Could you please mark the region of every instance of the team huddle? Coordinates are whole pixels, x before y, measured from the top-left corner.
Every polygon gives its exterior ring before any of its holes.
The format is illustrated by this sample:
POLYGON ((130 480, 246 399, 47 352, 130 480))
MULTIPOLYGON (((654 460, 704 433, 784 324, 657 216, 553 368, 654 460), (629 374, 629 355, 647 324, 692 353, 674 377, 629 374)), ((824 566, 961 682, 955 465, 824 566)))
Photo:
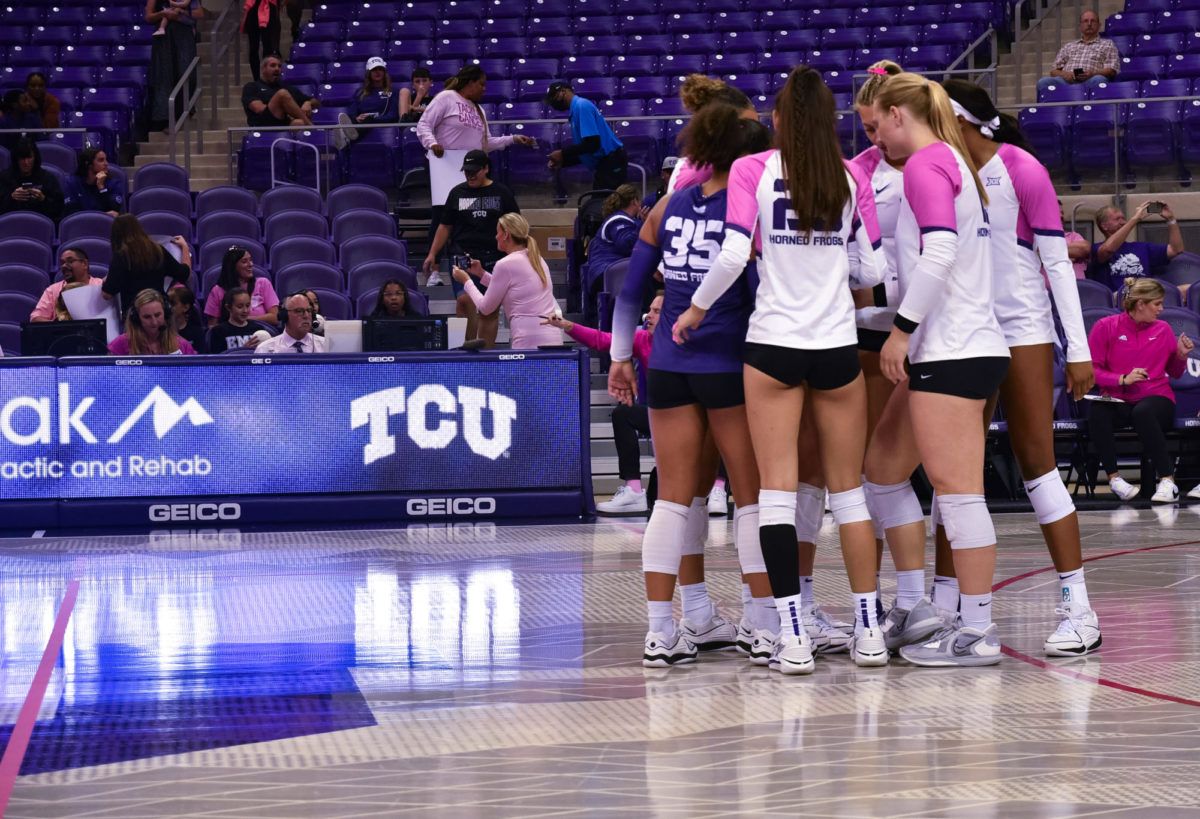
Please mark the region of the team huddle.
POLYGON ((873 66, 855 101, 872 148, 845 161, 836 139, 834 97, 815 69, 797 66, 774 101, 774 143, 743 94, 726 86, 696 113, 681 138, 682 160, 667 191, 644 222, 613 317, 609 393, 626 404, 634 400, 637 381, 631 361, 634 332, 656 270, 662 273, 664 299, 645 376, 660 492, 643 537, 643 564, 649 621, 642 664, 656 668, 695 661, 699 652, 735 647, 753 662, 790 675, 811 673, 817 653, 849 652, 857 666, 885 666, 894 653, 916 666, 981 666, 999 663, 1002 650, 991 607, 997 536, 982 493, 986 427, 1000 398, 1026 489, 1059 576, 1056 627, 1044 643, 1048 656, 1084 655, 1102 644, 1098 620, 1088 601, 1075 508, 1057 469, 1052 440, 1054 362, 1058 338, 1047 281, 1064 331, 1067 387, 1078 399, 1094 385, 1090 352, 1054 188, 1011 118, 999 114, 984 89, 960 80, 939 85, 886 61, 873 66), (705 587, 706 498, 720 460, 724 462, 736 505, 733 536, 743 577, 743 616, 736 626, 718 613, 705 587), (852 624, 829 616, 814 600, 812 569, 826 496, 840 539, 851 595, 852 624), (931 518, 938 548, 931 593, 927 593, 925 516, 909 478, 922 465, 935 490, 931 518), (886 611, 879 594, 879 570, 885 545, 896 568, 896 598, 886 611), (679 583, 684 617, 676 624, 671 603, 679 583))

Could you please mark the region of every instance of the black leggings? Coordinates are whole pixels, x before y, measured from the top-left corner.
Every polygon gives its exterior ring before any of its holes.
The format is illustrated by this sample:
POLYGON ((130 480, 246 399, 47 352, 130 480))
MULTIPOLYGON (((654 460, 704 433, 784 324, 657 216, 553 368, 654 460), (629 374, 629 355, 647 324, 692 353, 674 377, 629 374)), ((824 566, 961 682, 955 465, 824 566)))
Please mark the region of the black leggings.
POLYGON ((260 79, 260 59, 280 53, 280 35, 281 27, 278 6, 270 6, 270 15, 267 26, 263 28, 259 28, 258 17, 260 4, 269 0, 257 0, 252 8, 246 12, 245 27, 249 43, 249 61, 252 75, 256 81, 260 79), (263 56, 260 58, 260 42, 263 56))
POLYGON ((617 403, 612 412, 612 421, 614 437, 618 458, 619 478, 624 481, 641 480, 639 435, 647 437, 651 434, 647 406, 640 404, 629 406, 617 403))
POLYGON ((1089 415, 1090 436, 1101 465, 1106 473, 1116 473, 1118 469, 1114 431, 1132 426, 1153 466, 1158 478, 1174 474, 1174 466, 1167 450, 1165 432, 1173 427, 1175 411, 1175 402, 1161 396, 1150 396, 1133 403, 1123 403, 1096 401, 1090 402, 1089 415))

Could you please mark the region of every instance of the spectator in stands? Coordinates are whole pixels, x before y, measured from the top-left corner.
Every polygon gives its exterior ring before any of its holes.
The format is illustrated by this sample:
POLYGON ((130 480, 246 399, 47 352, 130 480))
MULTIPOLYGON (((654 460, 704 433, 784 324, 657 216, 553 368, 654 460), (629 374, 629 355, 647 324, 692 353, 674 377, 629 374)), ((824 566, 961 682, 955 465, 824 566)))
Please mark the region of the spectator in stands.
POLYGON ((250 317, 272 326, 278 322, 279 299, 270 281, 264 277, 255 276, 253 260, 250 251, 235 244, 223 254, 221 270, 216 283, 208 294, 203 311, 209 327, 215 326, 222 317, 222 304, 225 292, 237 287, 244 287, 251 295, 250 317))
MULTIPOLYGON (((610 501, 597 504, 597 511, 603 514, 646 512, 648 507, 646 495, 641 483, 639 438, 650 438, 649 411, 644 401, 645 388, 638 388, 639 402, 629 405, 618 403, 613 407, 611 419, 618 460, 618 474, 623 483, 610 501)), ((651 302, 642 327, 634 332, 633 354, 637 362, 640 380, 644 381, 648 370, 648 363, 654 331, 660 317, 665 292, 659 289, 651 302)), ((583 326, 557 316, 551 316, 542 323, 557 327, 577 342, 597 351, 606 352, 611 348, 611 334, 583 326)))
POLYGON ((62 214, 63 195, 56 177, 42 168, 40 152, 33 140, 24 136, 17 143, 11 154, 13 165, 0 178, 0 213, 31 211, 47 216, 57 222, 62 214))
POLYGON ((312 113, 320 107, 319 100, 309 96, 299 89, 281 82, 282 64, 278 56, 266 56, 261 63, 260 77, 243 85, 242 104, 247 116, 247 124, 253 127, 303 126, 312 124, 312 113))
POLYGON ((544 99, 545 103, 558 111, 568 113, 572 143, 550 153, 548 165, 553 169, 582 163, 593 172, 593 189, 614 189, 627 180, 628 164, 625 148, 593 103, 575 94, 569 82, 565 80, 556 80, 550 84, 544 99))
MULTIPOLYGON (((0 96, 0 129, 6 130, 17 129, 28 131, 43 128, 41 120, 32 101, 25 92, 19 89, 11 89, 0 96)), ((42 135, 27 135, 23 133, 2 133, 0 137, 0 146, 11 151, 22 138, 40 139, 42 135)))
POLYGON ((1118 75, 1120 55, 1113 41, 1099 37, 1100 25, 1099 15, 1094 11, 1088 9, 1080 16, 1080 28, 1081 38, 1063 45, 1056 56, 1050 75, 1039 80, 1036 86, 1039 92, 1060 82, 1096 85, 1110 81, 1118 75))
POLYGON ((170 321, 179 337, 187 340, 199 354, 207 353, 206 334, 197 309, 195 295, 188 286, 177 286, 168 291, 167 298, 171 313, 170 321))
POLYGON ((1128 221, 1119 208, 1105 206, 1096 212, 1095 223, 1105 238, 1104 242, 1091 245, 1091 262, 1086 275, 1117 290, 1127 278, 1151 277, 1165 267, 1170 260, 1185 250, 1182 234, 1170 206, 1160 202, 1144 202, 1128 221), (1162 245, 1127 240, 1138 224, 1152 214, 1159 214, 1168 224, 1168 245, 1162 245))
POLYGON ((218 354, 231 349, 252 349, 271 336, 271 330, 267 325, 249 319, 251 304, 251 294, 243 287, 238 286, 226 291, 222 300, 222 321, 210 330, 208 336, 208 348, 211 353, 218 354))
POLYGON ((630 184, 622 184, 606 198, 602 208, 603 223, 596 234, 587 245, 588 260, 584 271, 585 291, 589 300, 593 299, 603 286, 604 273, 615 262, 629 258, 637 241, 642 222, 638 217, 642 210, 638 189, 630 184))
POLYGON ((108 275, 101 288, 106 299, 118 298, 121 311, 126 312, 143 289, 164 292, 166 280, 179 284, 186 284, 190 278, 192 261, 191 252, 186 239, 179 235, 169 240, 178 250, 181 262, 146 234, 137 217, 131 214, 122 214, 114 219, 111 231, 112 257, 108 275))
POLYGON ((560 346, 562 342, 561 332, 556 328, 545 328, 542 323, 547 317, 562 314, 554 295, 548 267, 540 253, 537 240, 531 236, 528 221, 518 213, 507 213, 499 219, 495 239, 497 247, 504 255, 489 275, 477 259, 472 259, 469 272, 458 266, 453 267, 453 276, 465 289, 481 314, 492 314, 502 305, 508 318, 511 335, 510 346, 514 349, 531 349, 543 346, 560 346), (480 278, 488 288, 485 295, 470 277, 480 278))
POLYGON ((286 0, 285 5, 288 15, 290 23, 290 33, 293 44, 300 39, 300 31, 305 0, 286 0))
POLYGON ((146 288, 137 293, 127 314, 124 333, 113 340, 109 345, 110 354, 120 356, 161 355, 193 355, 197 352, 187 340, 179 337, 172 322, 168 320, 168 306, 162 290, 146 288))
MULTIPOLYGON (((520 213, 517 201, 508 187, 489 178, 490 160, 483 150, 471 150, 464 158, 462 168, 466 181, 452 188, 440 213, 440 224, 421 268, 428 274, 427 285, 441 284, 436 268, 439 253, 450 244, 452 254, 466 254, 490 269, 503 255, 495 242, 500 218, 507 213, 520 213)), ((469 320, 465 339, 482 338, 489 347, 494 345, 498 329, 498 315, 478 315, 475 304, 465 292, 461 283, 455 281, 453 287, 456 299, 456 314, 469 320)))
POLYGON ((397 279, 389 279, 383 283, 379 290, 376 303, 368 317, 372 319, 403 319, 411 317, 408 311, 409 304, 407 287, 397 279))
MULTIPOLYGON (((152 37, 151 60, 148 73, 150 130, 166 129, 170 116, 177 118, 183 113, 183 94, 178 95, 174 114, 168 110, 169 96, 195 57, 197 36, 195 20, 203 16, 203 10, 200 6, 193 10, 190 2, 181 6, 168 0, 146 0, 144 18, 147 23, 166 26, 164 36, 152 37)), ((198 78, 194 73, 189 81, 190 92, 194 101, 198 78)))
POLYGON ((325 317, 321 313, 320 303, 318 294, 312 289, 304 290, 303 292, 315 309, 312 327, 312 333, 320 336, 324 336, 325 317))
MULTIPOLYGON (((680 160, 678 156, 666 156, 662 164, 659 179, 654 190, 644 197, 642 203, 642 209, 646 214, 666 193, 673 173, 680 160)), ((640 214, 644 219, 644 214, 640 214)))
MULTIPOLYGON (((1065 230, 1064 237, 1068 247, 1068 256, 1072 262, 1077 279, 1082 279, 1086 277, 1087 264, 1091 254, 1091 246, 1084 236, 1072 230, 1065 230)), ((1064 212, 1063 203, 1058 199, 1060 214, 1064 227, 1071 224, 1064 212)))
MULTIPOLYGON (((1129 277, 1125 282, 1124 312, 1101 319, 1093 326, 1089 338, 1097 385, 1101 390, 1101 400, 1091 401, 1089 409, 1089 429, 1101 466, 1107 474, 1111 491, 1122 500, 1130 500, 1140 491, 1119 475, 1114 434, 1116 429, 1132 426, 1158 477, 1158 482, 1152 502, 1174 502, 1179 494, 1173 478, 1173 461, 1167 450, 1165 432, 1174 426, 1175 399, 1168 377, 1181 377, 1194 342, 1185 334, 1175 337, 1170 324, 1157 318, 1163 309, 1164 287, 1153 279, 1129 277)), ((1200 498, 1200 486, 1189 492, 1189 497, 1200 498)))
POLYGON ((478 64, 470 64, 462 67, 457 74, 446 81, 445 88, 430 101, 416 128, 417 136, 423 147, 437 157, 442 157, 446 149, 473 149, 481 147, 486 152, 502 150, 514 143, 531 148, 537 143, 526 135, 491 137, 486 117, 480 105, 486 89, 486 75, 478 64))
POLYGON ((429 70, 418 66, 411 73, 411 88, 401 89, 399 93, 399 109, 401 122, 418 122, 426 109, 432 89, 432 79, 429 70))
POLYGON ((284 324, 282 333, 258 345, 257 352, 265 354, 294 353, 320 353, 327 352, 329 342, 324 337, 315 335, 311 332, 313 318, 316 312, 314 305, 302 291, 288 295, 280 311, 280 319, 284 324))
POLYGON ((332 139, 337 150, 344 150, 348 144, 360 138, 360 132, 351 125, 366 123, 399 123, 398 99, 394 99, 390 77, 384 60, 376 56, 367 60, 363 86, 356 91, 347 111, 338 114, 338 123, 346 127, 332 131, 332 139))
POLYGON ((118 216, 125 206, 125 194, 123 182, 119 177, 110 177, 106 152, 99 147, 87 147, 80 153, 75 174, 68 178, 64 192, 64 215, 82 211, 103 211, 114 217, 118 216))
POLYGON ((260 44, 262 56, 280 55, 280 33, 279 0, 243 0, 243 13, 241 30, 247 34, 249 45, 248 56, 252 74, 255 80, 266 79, 261 73, 263 66, 260 62, 260 44))
POLYGON ((47 83, 45 75, 39 70, 28 74, 26 81, 25 92, 41 121, 41 127, 51 129, 60 127, 61 105, 57 97, 47 91, 47 83))
POLYGON ((58 320, 56 309, 60 294, 69 284, 77 284, 87 286, 102 286, 104 278, 90 276, 90 262, 85 251, 78 247, 68 246, 61 250, 59 260, 62 277, 60 281, 53 282, 44 291, 30 316, 30 322, 48 322, 58 320))

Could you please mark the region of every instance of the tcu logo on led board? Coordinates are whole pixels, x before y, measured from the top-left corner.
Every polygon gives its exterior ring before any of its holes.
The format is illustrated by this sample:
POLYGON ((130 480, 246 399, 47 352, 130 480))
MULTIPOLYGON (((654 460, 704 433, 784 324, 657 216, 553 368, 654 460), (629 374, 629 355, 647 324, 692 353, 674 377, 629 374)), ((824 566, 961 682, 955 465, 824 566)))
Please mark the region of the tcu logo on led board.
POLYGON ((396 437, 389 430, 390 416, 407 414, 406 436, 421 449, 445 449, 461 434, 473 453, 495 461, 510 449, 512 440, 512 425, 517 415, 517 405, 513 399, 502 394, 464 386, 457 387, 457 396, 444 386, 426 383, 407 392, 403 386, 372 393, 353 400, 351 404, 351 429, 369 426, 369 441, 363 448, 363 464, 367 465, 396 454, 396 437), (486 437, 483 430, 483 411, 486 407, 492 414, 492 438, 486 437), (461 431, 459 421, 445 417, 461 413, 461 431), (431 417, 435 413, 444 417, 431 417))

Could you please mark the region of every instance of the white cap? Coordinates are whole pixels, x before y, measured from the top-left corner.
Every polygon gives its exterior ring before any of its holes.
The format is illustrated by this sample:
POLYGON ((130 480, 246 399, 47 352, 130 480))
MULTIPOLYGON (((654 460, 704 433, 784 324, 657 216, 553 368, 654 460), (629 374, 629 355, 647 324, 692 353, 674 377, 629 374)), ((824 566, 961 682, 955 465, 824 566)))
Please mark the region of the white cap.
POLYGON ((368 72, 376 68, 381 68, 386 70, 387 66, 385 61, 380 57, 376 56, 369 59, 366 64, 366 69, 368 72))
POLYGON ((675 156, 668 156, 664 159, 661 170, 664 171, 673 170, 679 162, 679 157, 675 156))

